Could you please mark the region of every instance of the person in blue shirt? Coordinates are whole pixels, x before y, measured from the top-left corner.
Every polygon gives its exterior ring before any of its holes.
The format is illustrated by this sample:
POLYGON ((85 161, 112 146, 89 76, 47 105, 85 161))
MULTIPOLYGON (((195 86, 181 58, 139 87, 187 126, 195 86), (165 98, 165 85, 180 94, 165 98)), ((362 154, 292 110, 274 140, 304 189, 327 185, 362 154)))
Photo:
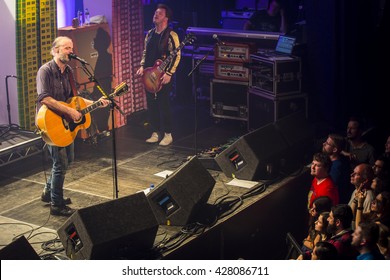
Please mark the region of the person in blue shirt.
POLYGON ((374 222, 361 222, 356 228, 352 235, 352 240, 351 244, 361 253, 357 256, 357 260, 384 260, 384 256, 380 252, 378 248, 377 244, 379 237, 379 226, 374 222))

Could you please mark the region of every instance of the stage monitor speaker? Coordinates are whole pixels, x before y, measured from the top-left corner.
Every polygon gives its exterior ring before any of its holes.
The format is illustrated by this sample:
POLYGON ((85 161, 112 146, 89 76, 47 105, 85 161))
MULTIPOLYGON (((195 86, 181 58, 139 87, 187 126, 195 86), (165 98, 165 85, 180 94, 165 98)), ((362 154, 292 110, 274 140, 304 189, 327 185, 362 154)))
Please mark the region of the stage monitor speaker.
POLYGON ((285 157, 286 162, 284 168, 286 172, 292 171, 296 169, 300 166, 307 165, 311 161, 314 150, 313 151, 314 143, 314 131, 307 119, 305 113, 301 111, 302 112, 297 112, 277 120, 275 123, 276 128, 278 129, 288 144, 289 147, 288 152, 285 157))
POLYGON ((262 179, 270 179, 278 175, 279 167, 283 162, 283 158, 288 148, 287 142, 282 136, 273 123, 270 123, 241 137, 229 147, 216 156, 215 160, 216 160, 221 169, 227 177, 254 181, 262 179))
POLYGON ((198 159, 194 156, 186 162, 165 179, 149 193, 147 197, 159 223, 163 225, 185 225, 202 219, 201 215, 202 211, 206 205, 215 184, 215 180, 198 159))
POLYGON ((0 260, 41 260, 41 259, 33 248, 28 241, 24 236, 22 236, 17 239, 13 241, 5 247, 0 250, 0 260))
POLYGON ((150 249, 152 248, 158 228, 158 224, 153 212, 143 191, 135 194, 105 202, 77 210, 58 230, 58 234, 63 245, 67 256, 72 259, 141 259, 148 258, 148 253, 152 253, 150 249))

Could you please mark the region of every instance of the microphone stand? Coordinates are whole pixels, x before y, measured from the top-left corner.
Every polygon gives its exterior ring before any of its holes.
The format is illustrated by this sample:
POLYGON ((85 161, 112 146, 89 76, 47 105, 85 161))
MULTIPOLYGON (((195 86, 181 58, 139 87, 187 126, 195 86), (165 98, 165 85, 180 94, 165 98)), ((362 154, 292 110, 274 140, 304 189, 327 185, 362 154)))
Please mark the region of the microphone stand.
POLYGON ((10 78, 14 78, 18 79, 18 77, 13 75, 8 75, 5 77, 6 91, 7 105, 8 121, 8 125, 6 128, 5 132, 1 133, 0 136, 2 136, 6 134, 14 128, 19 129, 20 129, 19 125, 15 124, 12 124, 11 119, 10 101, 9 98, 8 80, 10 78))
POLYGON ((89 70, 86 65, 87 64, 80 61, 82 66, 82 69, 87 76, 88 76, 90 81, 95 83, 98 89, 102 94, 105 97, 110 100, 110 113, 111 117, 112 133, 113 164, 113 188, 114 186, 113 192, 114 198, 118 198, 119 188, 118 190, 117 168, 116 144, 115 127, 114 113, 114 109, 116 109, 123 115, 125 114, 124 113, 116 103, 114 99, 112 98, 107 94, 106 94, 94 76, 89 70))
MULTIPOLYGON (((197 110, 198 112, 197 99, 198 97, 196 85, 197 85, 195 78, 196 79, 193 75, 193 85, 194 99, 195 113, 194 138, 194 150, 196 157, 197 155, 197 140, 198 120, 198 115, 197 110)), ((192 70, 189 72, 188 77, 190 77, 199 66, 210 54, 213 49, 210 49, 202 58, 195 63, 194 62, 194 57, 192 60, 192 70)))

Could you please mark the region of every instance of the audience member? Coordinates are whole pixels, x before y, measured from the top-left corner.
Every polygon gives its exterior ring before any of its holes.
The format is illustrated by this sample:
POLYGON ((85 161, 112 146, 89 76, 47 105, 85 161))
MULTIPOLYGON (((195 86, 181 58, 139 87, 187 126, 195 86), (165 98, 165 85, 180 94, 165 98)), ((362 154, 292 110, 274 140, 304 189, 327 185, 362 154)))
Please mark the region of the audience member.
POLYGON ((328 213, 333 205, 332 200, 327 196, 320 196, 313 200, 312 206, 309 210, 309 212, 312 222, 309 226, 312 225, 314 228, 314 223, 317 219, 320 213, 327 211, 328 213))
POLYGON ((360 255, 356 256, 358 260, 384 260, 384 256, 380 252, 377 246, 377 243, 379 239, 379 229, 378 225, 374 222, 361 222, 356 228, 352 235, 352 240, 351 244, 359 251, 360 255))
MULTIPOLYGON (((353 232, 351 228, 353 216, 352 210, 349 205, 345 204, 339 204, 332 207, 327 220, 328 224, 327 230, 331 237, 326 241, 332 244, 336 247, 338 254, 338 259, 349 260, 353 260, 357 258, 358 252, 351 244, 353 232)), ((297 258, 298 260, 307 259, 311 259, 312 252, 306 251, 301 255, 297 258)))
POLYGON ((350 182, 350 164, 348 158, 347 158, 341 154, 346 144, 345 138, 338 134, 329 134, 326 140, 323 144, 322 151, 330 157, 332 163, 329 174, 338 189, 339 193, 339 203, 348 203, 350 196, 354 189, 352 184, 350 182))
POLYGON ((390 158, 386 158, 385 156, 381 155, 376 159, 374 164, 373 167, 374 174, 377 178, 378 177, 384 181, 388 181, 390 178, 390 158))
POLYGON ((330 236, 329 235, 327 231, 329 212, 322 212, 318 217, 316 221, 315 220, 315 225, 313 230, 304 241, 303 244, 303 251, 309 250, 313 250, 315 245, 319 242, 328 240, 330 236))
POLYGON ((390 135, 389 135, 386 142, 385 143, 385 150, 383 154, 383 156, 389 159, 390 159, 390 135))
POLYGON ((353 172, 351 175, 351 182, 355 187, 355 189, 351 195, 350 200, 348 204, 352 209, 354 214, 356 211, 356 207, 360 193, 364 193, 365 197, 362 208, 363 213, 367 213, 370 211, 370 207, 371 203, 374 198, 374 194, 371 189, 371 185, 374 175, 373 170, 370 165, 365 163, 361 163, 355 167, 353 172))
POLYGON ((379 237, 377 245, 379 250, 386 260, 390 260, 390 229, 384 225, 379 223, 378 225, 379 229, 379 237))
POLYGON ((316 227, 316 222, 318 219, 321 213, 325 212, 329 212, 332 206, 333 206, 332 202, 330 198, 326 196, 320 196, 313 201, 313 204, 309 211, 310 216, 309 219, 308 236, 304 239, 302 249, 303 251, 312 250, 313 248, 313 244, 317 234, 315 227, 316 227))
POLYGON ((371 189, 373 190, 375 196, 380 193, 384 191, 389 191, 389 182, 378 177, 375 177, 372 181, 371 185, 371 189))
POLYGON ((311 256, 311 260, 334 260, 338 259, 338 253, 336 247, 332 244, 328 242, 321 241, 317 243, 316 243, 311 256))
POLYGON ((390 192, 385 191, 378 194, 375 199, 371 203, 370 208, 370 212, 366 213, 362 213, 362 206, 365 199, 365 193, 361 193, 358 198, 358 204, 355 222, 357 226, 361 221, 365 222, 370 221, 380 223, 390 228, 390 192))
POLYGON ((270 0, 268 6, 267 10, 258 10, 245 22, 244 26, 244 30, 253 30, 269 32, 276 32, 287 33, 287 20, 285 14, 285 10, 282 4, 281 0, 270 0))
POLYGON ((347 128, 347 144, 345 149, 342 153, 350 159, 351 169, 352 171, 359 163, 366 163, 373 167, 376 158, 375 151, 374 147, 365 141, 363 137, 364 128, 363 127, 363 121, 355 117, 351 117, 348 123, 347 128))
POLYGON ((328 218, 328 232, 332 235, 328 241, 336 247, 340 259, 356 259, 358 253, 356 249, 352 247, 351 243, 352 239, 352 234, 353 232, 351 228, 353 216, 352 210, 350 206, 345 204, 338 204, 340 205, 333 206, 328 218))
POLYGON ((328 196, 332 201, 332 205, 337 205, 339 201, 339 196, 337 188, 329 175, 331 164, 330 158, 326 154, 322 153, 317 153, 313 155, 313 160, 311 166, 311 175, 314 176, 312 183, 311 188, 308 195, 308 210, 312 207, 314 201, 317 197, 324 196, 328 196))

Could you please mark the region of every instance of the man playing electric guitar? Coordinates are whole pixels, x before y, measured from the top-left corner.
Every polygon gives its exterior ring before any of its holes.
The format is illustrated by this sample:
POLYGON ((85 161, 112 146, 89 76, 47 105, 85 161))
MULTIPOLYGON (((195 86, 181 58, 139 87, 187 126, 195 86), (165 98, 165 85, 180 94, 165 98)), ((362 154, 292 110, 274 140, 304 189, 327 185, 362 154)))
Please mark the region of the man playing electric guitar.
MULTIPOLYGON (((77 110, 69 106, 63 104, 71 97, 76 95, 75 83, 71 67, 66 64, 70 61, 69 56, 73 51, 73 43, 71 39, 67 37, 62 36, 56 38, 52 45, 51 53, 53 59, 40 67, 37 74, 37 90, 38 94, 37 105, 37 113, 43 104, 51 110, 69 120, 75 122, 81 120, 82 114, 77 110)), ((74 157, 74 142, 65 147, 60 147, 52 145, 48 145, 48 149, 53 163, 50 177, 44 188, 41 198, 42 202, 51 203, 50 210, 51 215, 69 216, 75 211, 66 205, 71 203, 70 198, 64 198, 63 193, 63 186, 68 165, 73 161, 74 157)), ((102 97, 99 101, 99 104, 104 107, 109 104, 109 100, 102 97)), ((83 99, 87 105, 91 105, 93 101, 87 99, 83 99)))
MULTIPOLYGON (((172 87, 172 83, 171 79, 176 70, 179 63, 181 54, 179 49, 177 53, 173 58, 172 61, 168 64, 161 76, 151 75, 151 79, 148 80, 148 84, 144 82, 148 106, 149 118, 149 122, 152 129, 152 136, 145 141, 148 143, 157 143, 160 139, 159 134, 164 132, 164 136, 158 145, 165 146, 170 145, 173 140, 171 132, 172 128, 171 121, 171 115, 170 94, 172 87), (162 127, 160 127, 160 116, 162 123, 162 127), (155 90, 150 90, 150 88, 155 88, 155 90), (155 85, 150 87, 148 85, 153 85, 155 85)), ((140 64, 141 66, 137 72, 137 76, 141 76, 146 75, 146 71, 153 67, 157 67, 156 62, 163 60, 169 56, 180 45, 178 35, 167 25, 172 16, 172 12, 170 8, 163 4, 159 4, 154 14, 153 18, 154 28, 149 30, 145 38, 145 46, 140 64)))

